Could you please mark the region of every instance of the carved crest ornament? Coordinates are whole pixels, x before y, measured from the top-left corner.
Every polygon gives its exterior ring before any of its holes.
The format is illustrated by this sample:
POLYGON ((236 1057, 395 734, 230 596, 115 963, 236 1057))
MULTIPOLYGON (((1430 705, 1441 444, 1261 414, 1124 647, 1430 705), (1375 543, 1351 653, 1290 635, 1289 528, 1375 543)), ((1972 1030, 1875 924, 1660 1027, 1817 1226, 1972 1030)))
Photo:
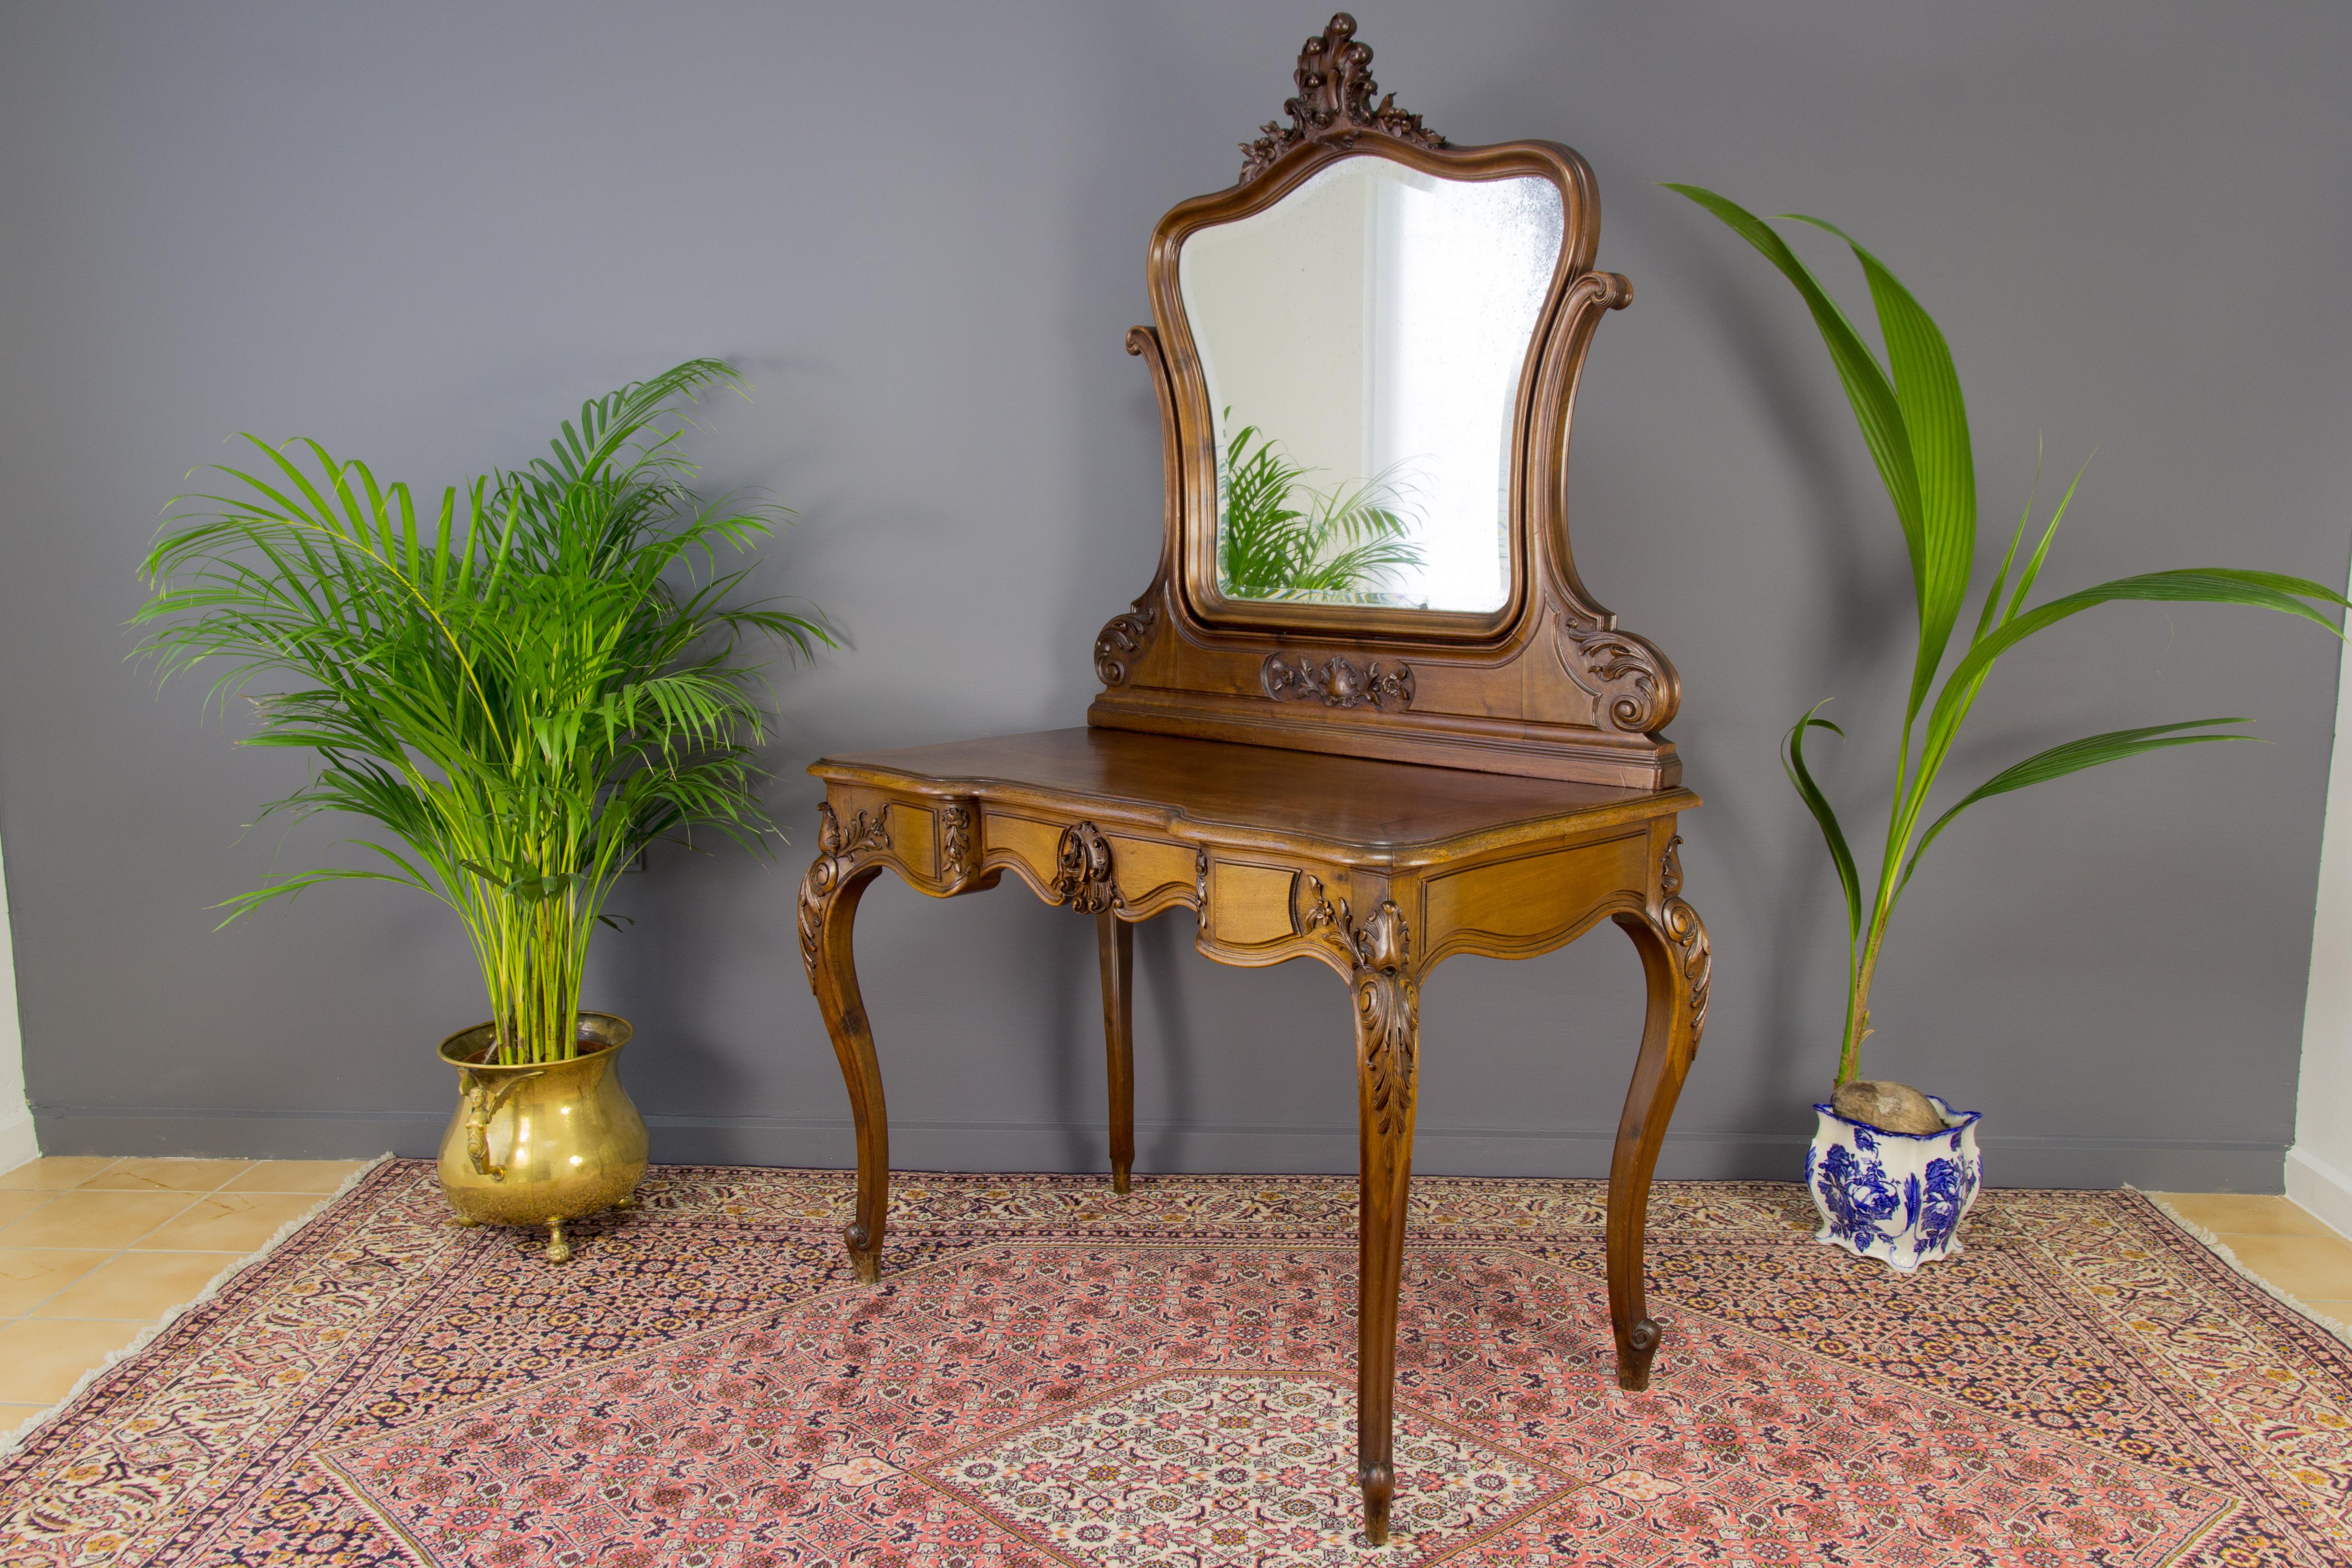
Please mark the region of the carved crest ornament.
POLYGON ((1238 183, 1248 183, 1301 142, 1316 141, 1348 145, 1366 132, 1431 149, 1446 147, 1446 138, 1423 125, 1420 116, 1396 108, 1392 93, 1372 102, 1377 85, 1370 73, 1371 49, 1355 39, 1357 25, 1350 15, 1336 14, 1321 36, 1306 40, 1294 74, 1299 94, 1285 102, 1292 125, 1268 121, 1256 141, 1241 144, 1245 158, 1238 183))

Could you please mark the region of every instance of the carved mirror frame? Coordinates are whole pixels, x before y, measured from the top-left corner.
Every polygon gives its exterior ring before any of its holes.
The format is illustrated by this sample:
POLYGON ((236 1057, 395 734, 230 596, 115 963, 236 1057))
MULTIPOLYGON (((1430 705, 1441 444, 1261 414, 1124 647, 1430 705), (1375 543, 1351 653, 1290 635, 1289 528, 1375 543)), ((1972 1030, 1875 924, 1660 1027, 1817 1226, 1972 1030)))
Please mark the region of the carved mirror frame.
POLYGON ((1126 346, 1150 368, 1160 413, 1165 479, 1163 549, 1152 584, 1096 639, 1095 668, 1105 687, 1088 710, 1089 724, 1654 790, 1679 783, 1680 763, 1663 731, 1679 705, 1679 677, 1655 645, 1622 628, 1580 581, 1570 552, 1565 487, 1570 421, 1584 356, 1601 314, 1630 303, 1633 285, 1620 274, 1592 270, 1601 218, 1592 170, 1570 147, 1538 140, 1457 148, 1377 91, 1353 19, 1342 13, 1301 49, 1287 126, 1267 123, 1232 188, 1179 203, 1154 233, 1147 274, 1155 326, 1131 329, 1126 346), (1192 233, 1265 210, 1324 169, 1349 157, 1384 158, 1428 174, 1478 181, 1536 174, 1558 186, 1563 204, 1563 242, 1524 366, 1515 415, 1507 521, 1511 566, 1505 605, 1490 614, 1226 598, 1216 585, 1217 449, 1207 384, 1180 290, 1179 254, 1192 233))

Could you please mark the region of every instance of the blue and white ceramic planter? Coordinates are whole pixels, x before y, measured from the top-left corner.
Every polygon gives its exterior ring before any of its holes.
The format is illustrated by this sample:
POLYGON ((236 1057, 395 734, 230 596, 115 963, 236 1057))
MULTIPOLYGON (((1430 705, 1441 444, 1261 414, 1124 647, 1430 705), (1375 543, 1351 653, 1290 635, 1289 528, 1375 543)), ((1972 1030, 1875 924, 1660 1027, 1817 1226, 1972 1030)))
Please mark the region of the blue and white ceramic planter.
POLYGON ((1814 1106, 1820 1120, 1807 1160, 1808 1184, 1822 1220, 1816 1240, 1882 1260, 1899 1271, 1909 1273, 1921 1263, 1959 1253, 1958 1225, 1981 1186, 1981 1165, 1974 1134, 1979 1112, 1956 1112, 1941 1099, 1927 1097, 1947 1124, 1942 1131, 1924 1134, 1894 1133, 1841 1117, 1827 1103, 1814 1106))

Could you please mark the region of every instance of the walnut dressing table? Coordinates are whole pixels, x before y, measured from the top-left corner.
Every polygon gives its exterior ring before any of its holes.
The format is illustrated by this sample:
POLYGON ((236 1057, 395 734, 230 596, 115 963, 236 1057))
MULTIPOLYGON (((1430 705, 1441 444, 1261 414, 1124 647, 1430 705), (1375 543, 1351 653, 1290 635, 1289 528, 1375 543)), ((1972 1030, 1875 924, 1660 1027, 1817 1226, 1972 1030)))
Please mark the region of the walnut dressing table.
POLYGON ((845 1240, 860 1278, 878 1279, 889 1179, 882 1075, 852 961, 851 929, 863 890, 885 868, 936 898, 993 889, 1007 873, 1096 922, 1103 983, 1113 1186, 1127 1191, 1132 1160, 1131 925, 1180 906, 1193 912, 1200 952, 1231 965, 1318 958, 1347 980, 1354 1000, 1361 1160, 1358 1468, 1370 1540, 1388 1539, 1397 1312, 1417 1086, 1418 988, 1448 954, 1532 958, 1612 919, 1641 952, 1649 1009, 1611 1163, 1607 1278, 1621 1385, 1643 1389, 1661 1331, 1644 1308, 1642 1236, 1654 1160, 1706 1016, 1710 954, 1702 921, 1682 896, 1676 814, 1697 805, 1662 732, 1680 698, 1673 666, 1588 595, 1570 559, 1563 494, 1570 417, 1583 355, 1599 316, 1631 300, 1625 279, 1591 269, 1600 218, 1592 173, 1572 150, 1542 141, 1457 149, 1376 91, 1352 19, 1340 15, 1301 52, 1289 121, 1248 145, 1239 184, 1171 209, 1155 233, 1148 272, 1156 326, 1129 333, 1158 390, 1166 468, 1164 542, 1158 576, 1094 647, 1102 689, 1083 728, 824 759, 819 852, 798 894, 802 954, 845 1073, 856 1130, 858 1193, 845 1240))

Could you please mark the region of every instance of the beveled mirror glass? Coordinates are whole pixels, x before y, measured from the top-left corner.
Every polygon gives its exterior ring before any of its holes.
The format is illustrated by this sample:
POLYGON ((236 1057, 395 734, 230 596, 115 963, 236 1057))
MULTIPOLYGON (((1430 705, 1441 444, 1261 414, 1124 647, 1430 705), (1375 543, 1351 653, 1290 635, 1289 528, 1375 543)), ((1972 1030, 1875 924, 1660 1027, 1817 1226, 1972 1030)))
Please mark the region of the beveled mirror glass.
POLYGON ((1361 154, 1331 163, 1262 211, 1189 235, 1179 257, 1179 284, 1216 427, 1218 591, 1231 599, 1381 605, 1477 615, 1497 611, 1509 595, 1511 463, 1521 376, 1561 250, 1564 217, 1560 189, 1541 176, 1462 181, 1426 174, 1387 158, 1361 154))

